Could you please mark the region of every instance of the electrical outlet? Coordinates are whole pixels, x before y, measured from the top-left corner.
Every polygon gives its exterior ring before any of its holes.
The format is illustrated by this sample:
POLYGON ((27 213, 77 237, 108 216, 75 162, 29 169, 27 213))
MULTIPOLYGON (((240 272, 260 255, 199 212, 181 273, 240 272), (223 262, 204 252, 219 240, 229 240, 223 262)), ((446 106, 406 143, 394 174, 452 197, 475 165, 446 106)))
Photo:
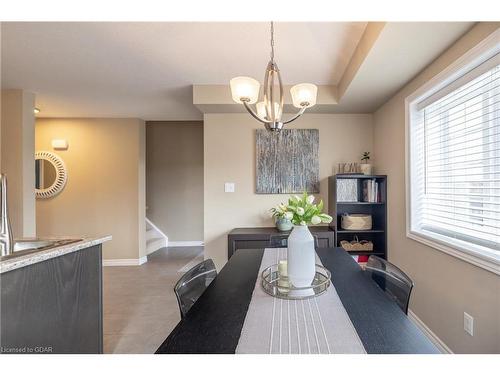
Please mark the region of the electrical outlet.
POLYGON ((473 332, 474 318, 470 315, 468 313, 464 312, 464 329, 469 335, 473 336, 473 332))
POLYGON ((235 183, 231 182, 226 182, 224 186, 224 191, 227 193, 234 193, 235 191, 235 183))

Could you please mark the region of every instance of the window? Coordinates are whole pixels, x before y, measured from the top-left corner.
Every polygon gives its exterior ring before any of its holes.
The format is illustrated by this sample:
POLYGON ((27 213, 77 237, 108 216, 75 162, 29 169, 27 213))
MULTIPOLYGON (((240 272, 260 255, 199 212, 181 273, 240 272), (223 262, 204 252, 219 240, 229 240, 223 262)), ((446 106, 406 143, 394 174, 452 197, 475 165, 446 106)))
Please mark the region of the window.
POLYGON ((498 48, 483 56, 480 63, 462 70, 436 89, 428 87, 426 92, 408 100, 409 170, 408 190, 409 194, 408 236, 438 248, 462 253, 459 257, 475 260, 483 265, 487 262, 493 271, 499 273, 500 257, 500 56, 498 48))

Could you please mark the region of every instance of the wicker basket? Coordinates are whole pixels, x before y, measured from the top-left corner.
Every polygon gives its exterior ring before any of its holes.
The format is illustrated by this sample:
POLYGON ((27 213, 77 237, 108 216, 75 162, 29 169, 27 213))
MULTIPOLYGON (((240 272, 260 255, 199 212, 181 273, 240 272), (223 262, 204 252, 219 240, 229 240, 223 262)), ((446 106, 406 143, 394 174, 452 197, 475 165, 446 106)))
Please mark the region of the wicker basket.
POLYGON ((347 230, 368 230, 372 229, 372 216, 365 214, 344 214, 341 218, 341 228, 347 230))
POLYGON ((373 251, 373 243, 370 241, 363 240, 359 241, 358 237, 356 236, 353 241, 348 241, 344 240, 340 241, 340 244, 343 249, 347 251, 373 251))

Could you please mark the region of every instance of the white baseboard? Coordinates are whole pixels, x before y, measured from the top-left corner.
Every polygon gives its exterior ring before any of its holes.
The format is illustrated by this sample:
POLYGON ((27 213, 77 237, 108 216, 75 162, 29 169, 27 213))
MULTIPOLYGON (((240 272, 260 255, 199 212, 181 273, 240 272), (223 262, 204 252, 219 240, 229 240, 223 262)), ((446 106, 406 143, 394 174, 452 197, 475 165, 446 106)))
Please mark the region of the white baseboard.
POLYGON ((179 247, 198 246, 204 246, 204 242, 202 241, 168 241, 168 247, 179 247))
POLYGON ((147 262, 147 257, 145 256, 137 259, 104 259, 103 262, 103 266, 139 266, 147 262))
POLYGON ((412 310, 408 310, 408 316, 424 333, 443 354, 453 354, 453 352, 434 332, 415 314, 412 310))
POLYGON ((158 238, 157 241, 161 240, 162 242, 161 246, 159 247, 154 246, 148 249, 148 245, 146 245, 146 254, 149 255, 161 249, 162 248, 168 247, 168 240, 163 238, 158 238))

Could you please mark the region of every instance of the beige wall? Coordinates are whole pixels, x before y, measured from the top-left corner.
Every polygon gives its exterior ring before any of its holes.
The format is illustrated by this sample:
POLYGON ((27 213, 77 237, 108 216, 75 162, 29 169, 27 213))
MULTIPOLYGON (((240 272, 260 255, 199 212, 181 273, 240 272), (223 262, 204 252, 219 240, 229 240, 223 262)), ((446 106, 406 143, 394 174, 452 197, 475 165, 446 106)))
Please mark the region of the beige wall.
POLYGON ((1 90, 1 97, 2 110, 1 117, 1 172, 7 174, 8 184, 8 192, 9 214, 14 237, 18 238, 35 236, 36 229, 35 220, 35 196, 34 147, 35 139, 34 110, 34 94, 19 90, 1 90))
POLYGON ((36 124, 36 150, 52 151, 60 156, 66 164, 68 171, 68 180, 65 189, 56 197, 45 200, 37 200, 37 235, 42 236, 96 236, 112 234, 113 240, 104 244, 103 258, 108 259, 136 259, 145 254, 144 226, 145 208, 144 194, 145 178, 145 145, 145 125, 142 120, 134 119, 37 119, 36 124), (65 151, 53 151, 50 143, 53 138, 67 140, 70 148, 65 151))
POLYGON ((388 216, 389 240, 388 249, 389 259, 409 273, 416 285, 409 307, 431 328, 455 353, 500 353, 500 277, 494 274, 405 237, 405 114, 404 99, 429 79, 438 73, 493 31, 499 27, 500 23, 482 23, 475 27, 435 61, 374 114, 374 162, 378 172, 388 174, 388 216), (463 329, 463 311, 474 316, 474 337, 469 336, 463 329))
MULTIPOLYGON (((205 186, 204 209, 204 226, 205 256, 213 258, 219 268, 223 266, 227 260, 227 233, 235 227, 256 226, 273 226, 269 213, 270 208, 286 199, 288 195, 255 195, 255 130, 263 127, 247 114, 205 114, 204 119, 204 180, 205 186), (224 193, 224 182, 235 182, 235 193, 224 193)), ((372 116, 368 114, 306 114, 292 124, 289 128, 312 128, 319 129, 320 147, 320 191, 319 198, 323 198, 327 207, 328 184, 326 179, 334 173, 333 167, 339 162, 359 160, 362 151, 372 151, 372 116)))
POLYGON ((147 172, 146 185, 147 217, 168 236, 169 241, 203 241, 203 122, 199 121, 191 122, 168 122, 146 122, 146 151, 147 159, 146 168, 147 172))

